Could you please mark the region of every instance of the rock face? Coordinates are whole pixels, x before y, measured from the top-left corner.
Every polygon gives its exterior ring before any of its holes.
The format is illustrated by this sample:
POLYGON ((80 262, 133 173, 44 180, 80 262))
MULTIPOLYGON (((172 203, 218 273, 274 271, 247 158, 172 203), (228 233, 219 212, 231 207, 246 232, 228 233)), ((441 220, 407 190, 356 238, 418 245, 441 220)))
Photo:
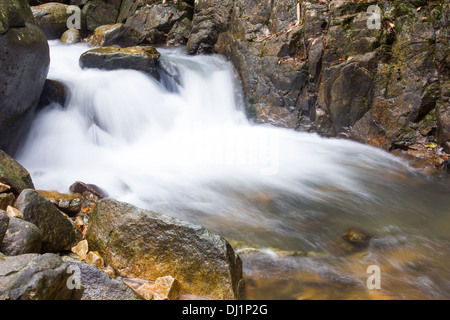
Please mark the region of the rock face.
POLYGON ((141 46, 125 48, 120 48, 112 46, 90 50, 82 54, 79 61, 81 68, 95 68, 107 70, 130 69, 145 72, 159 79, 159 74, 157 70, 157 64, 160 54, 157 50, 150 46, 141 46))
POLYGON ((34 190, 26 189, 19 196, 16 201, 15 207, 22 212, 24 219, 36 225, 41 230, 43 237, 42 252, 57 252, 65 250, 69 250, 80 241, 82 237, 80 232, 76 228, 71 220, 65 217, 63 213, 54 206, 51 202, 47 200, 34 190))
POLYGON ((0 2, 0 80, 0 133, 0 149, 17 148, 17 136, 25 130, 24 126, 28 117, 32 115, 41 94, 47 74, 49 65, 49 50, 46 38, 40 29, 33 25, 35 22, 29 6, 26 0, 9 0, 0 2))
POLYGON ((81 284, 84 288, 84 291, 81 300, 143 300, 143 298, 121 281, 110 278, 106 273, 86 263, 81 262, 68 257, 63 257, 63 261, 69 265, 77 266, 80 268, 81 284))
POLYGON ((131 27, 127 26, 122 23, 111 25, 104 25, 96 28, 94 33, 89 40, 90 44, 94 46, 108 46, 117 45, 123 47, 129 47, 139 45, 145 39, 145 35, 131 27))
POLYGON ((243 290, 242 267, 240 259, 234 252, 231 246, 221 237, 213 234, 199 226, 180 221, 171 217, 140 209, 128 204, 109 199, 102 199, 96 206, 90 217, 88 229, 86 235, 90 249, 98 251, 104 259, 106 264, 111 266, 118 275, 125 277, 138 277, 142 279, 153 280, 170 274, 179 281, 181 290, 186 293, 219 299, 234 299, 242 297, 243 290))
POLYGON ((46 254, 42 255, 34 254, 26 254, 22 255, 9 257, 0 257, 0 300, 79 300, 83 292, 83 288, 77 289, 68 289, 67 282, 71 275, 67 271, 68 265, 58 256, 54 254, 46 254))
POLYGON ((0 252, 1 252, 9 256, 13 256, 30 253, 41 253, 42 243, 43 236, 41 231, 33 224, 29 222, 25 221, 21 219, 11 217, 9 220, 9 225, 2 243, 0 243, 0 252))
POLYGON ((11 189, 14 193, 14 194, 18 195, 25 189, 35 189, 29 172, 16 161, 6 153, 0 149, 0 182, 1 182, 11 187, 11 189))
MULTIPOLYGON (((300 18, 298 24, 296 4, 289 0, 269 1, 238 0, 229 6, 231 14, 227 29, 218 34, 206 18, 201 20, 201 11, 196 12, 188 46, 194 54, 198 47, 214 48, 215 52, 227 55, 236 67, 241 77, 246 98, 248 115, 253 117, 259 122, 268 122, 281 126, 313 131, 329 136, 344 136, 388 150, 403 150, 407 152, 423 149, 426 154, 430 142, 440 144, 448 153, 450 149, 449 134, 449 57, 448 37, 449 33, 449 3, 440 1, 370 1, 360 2, 338 1, 301 1, 300 18), (367 10, 370 5, 378 5, 382 13, 380 29, 369 29, 367 10), (202 32, 208 34, 200 37, 195 35, 202 32)), ((213 10, 214 1, 199 1, 197 8, 207 6, 203 10, 213 10)), ((439 157, 437 165, 442 165, 443 159, 439 157)), ((439 153, 436 148, 431 157, 439 153)))

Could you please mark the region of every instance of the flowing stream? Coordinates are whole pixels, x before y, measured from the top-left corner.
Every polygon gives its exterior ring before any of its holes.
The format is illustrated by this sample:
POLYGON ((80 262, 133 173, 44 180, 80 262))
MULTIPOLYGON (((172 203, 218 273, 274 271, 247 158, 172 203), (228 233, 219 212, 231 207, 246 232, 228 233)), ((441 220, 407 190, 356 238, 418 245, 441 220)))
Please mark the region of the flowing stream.
POLYGON ((326 139, 314 134, 254 124, 246 119, 238 80, 230 63, 220 56, 187 56, 180 50, 161 49, 161 60, 175 76, 163 74, 160 82, 140 72, 129 70, 103 71, 94 69, 80 70, 78 57, 89 48, 82 44, 68 46, 50 40, 51 56, 50 79, 63 81, 70 90, 70 97, 65 106, 54 104, 40 111, 16 157, 31 173, 36 188, 64 192, 77 180, 98 185, 116 199, 202 225, 228 239, 243 259, 248 299, 450 299, 450 187, 447 179, 427 177, 411 169, 404 161, 378 149, 342 139, 326 139), (352 227, 372 236, 368 246, 356 249, 340 237, 352 227), (369 265, 379 265, 381 272, 381 290, 367 288, 366 281, 371 274, 366 272, 369 265))

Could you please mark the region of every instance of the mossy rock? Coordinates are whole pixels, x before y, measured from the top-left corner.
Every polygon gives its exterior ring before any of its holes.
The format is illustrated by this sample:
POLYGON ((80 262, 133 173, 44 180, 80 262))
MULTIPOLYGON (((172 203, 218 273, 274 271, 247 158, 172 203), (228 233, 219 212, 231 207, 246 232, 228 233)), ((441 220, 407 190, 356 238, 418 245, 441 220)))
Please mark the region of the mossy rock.
POLYGON ((0 149, 0 182, 10 186, 12 191, 17 195, 21 193, 25 189, 35 189, 30 175, 28 171, 15 160, 6 153, 0 149))

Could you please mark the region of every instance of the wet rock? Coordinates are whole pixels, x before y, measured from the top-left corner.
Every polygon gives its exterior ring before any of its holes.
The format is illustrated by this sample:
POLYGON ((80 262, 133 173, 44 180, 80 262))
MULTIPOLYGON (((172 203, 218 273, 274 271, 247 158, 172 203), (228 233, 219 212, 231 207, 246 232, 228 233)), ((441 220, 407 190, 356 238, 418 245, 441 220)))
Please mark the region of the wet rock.
POLYGON ((108 196, 107 192, 99 187, 93 184, 87 184, 83 182, 79 181, 78 181, 73 184, 69 187, 70 192, 77 194, 82 194, 86 192, 90 193, 96 196, 100 199, 104 198, 108 196))
POLYGON ((25 189, 35 189, 29 172, 16 161, 6 153, 0 149, 0 181, 4 184, 9 185, 14 194, 18 195, 25 189))
POLYGON ((84 288, 84 291, 81 300, 144 300, 141 296, 126 285, 122 281, 113 279, 104 272, 88 264, 72 259, 69 257, 63 257, 64 262, 70 265, 80 267, 81 283, 84 288))
POLYGON ((111 266, 119 276, 130 278, 138 278, 152 280, 170 274, 178 280, 183 291, 192 294, 220 299, 232 299, 241 298, 243 294, 242 264, 240 259, 234 252, 229 243, 219 236, 211 233, 202 227, 178 220, 168 216, 140 209, 128 204, 119 202, 112 199, 103 199, 97 203, 90 217, 90 221, 86 235, 90 248, 99 252, 104 259, 106 264, 111 266))
POLYGON ((81 39, 80 31, 76 29, 70 29, 66 31, 65 31, 61 37, 61 42, 68 44, 73 44, 78 43, 82 40, 81 39))
POLYGON ((145 39, 145 35, 133 28, 122 23, 111 25, 104 25, 96 28, 94 34, 90 37, 89 41, 91 45, 96 46, 108 46, 117 45, 121 47, 129 47, 139 45, 145 39))
POLYGON ((8 206, 12 206, 13 205, 15 201, 15 197, 13 193, 4 193, 0 194, 0 210, 6 210, 8 206))
POLYGON ((119 48, 111 46, 90 50, 81 55, 80 60, 80 66, 83 68, 96 68, 106 70, 130 69, 144 72, 151 75, 157 79, 159 79, 159 74, 157 70, 157 64, 160 54, 156 49, 150 46, 141 46, 125 48, 119 48))
POLYGON ((24 125, 33 113, 40 95, 42 91, 49 67, 49 50, 47 40, 41 30, 34 25, 35 22, 28 3, 24 0, 9 0, 0 2, 0 80, 0 111, 0 148, 6 150, 13 151, 17 148, 20 137, 26 130, 24 125))
POLYGON ((81 234, 74 225, 72 221, 68 218, 49 201, 34 190, 26 189, 19 196, 16 201, 15 207, 22 212, 24 219, 36 225, 41 230, 43 237, 42 252, 56 252, 68 250, 81 240, 81 234))
POLYGON ((59 104, 60 106, 64 107, 65 105, 68 93, 67 87, 62 83, 58 81, 47 79, 45 82, 44 88, 41 95, 38 103, 37 110, 40 110, 48 106, 53 103, 59 104))
POLYGON ((83 293, 83 288, 77 289, 68 289, 67 282, 71 275, 67 271, 68 265, 57 255, 48 253, 43 255, 35 254, 29 254, 7 257, 0 257, 0 300, 79 300, 83 293))
POLYGON ((10 217, 9 221, 9 225, 4 237, 3 241, 0 246, 0 251, 5 254, 9 256, 13 256, 30 253, 41 253, 42 243, 43 236, 41 231, 35 225, 31 223, 18 218, 10 217))
POLYGON ((55 191, 51 191, 37 190, 37 192, 47 200, 56 205, 57 208, 68 215, 72 217, 76 215, 81 211, 83 200, 81 195, 75 194, 76 195, 70 194, 65 194, 55 191))
POLYGON ((9 223, 9 219, 10 219, 5 211, 0 210, 0 246, 2 242, 8 228, 9 223))
POLYGON ((356 229, 352 229, 348 231, 342 236, 344 240, 356 247, 363 248, 368 246, 371 238, 372 237, 368 234, 356 229))
POLYGON ((169 32, 167 36, 166 44, 169 46, 181 46, 186 45, 188 41, 192 23, 188 18, 184 18, 184 19, 175 23, 175 24, 169 32))

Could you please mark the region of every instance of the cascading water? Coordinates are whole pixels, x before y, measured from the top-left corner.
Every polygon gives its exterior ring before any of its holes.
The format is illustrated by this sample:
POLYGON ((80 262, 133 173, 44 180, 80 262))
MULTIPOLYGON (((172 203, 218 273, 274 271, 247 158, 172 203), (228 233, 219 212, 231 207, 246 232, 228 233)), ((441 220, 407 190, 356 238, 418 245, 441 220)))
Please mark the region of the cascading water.
POLYGON ((51 105, 37 115, 27 139, 17 154, 18 160, 31 172, 36 188, 65 192, 76 179, 98 185, 116 199, 203 225, 241 247, 245 245, 259 250, 240 250, 248 283, 250 298, 371 298, 374 293, 366 288, 367 266, 375 264, 382 267, 384 295, 391 298, 450 298, 450 278, 447 266, 449 257, 450 203, 448 184, 444 181, 433 181, 415 172, 399 159, 378 149, 345 140, 322 138, 314 134, 252 124, 245 118, 238 85, 231 65, 219 56, 185 56, 182 51, 162 50, 162 61, 175 68, 177 82, 165 75, 160 83, 145 74, 130 70, 108 71, 79 69, 78 57, 89 48, 84 45, 66 45, 51 41, 51 65, 49 78, 64 82, 70 90, 70 98, 66 106, 51 105), (352 226, 374 235, 368 249, 350 254, 335 254, 335 240, 352 226), (281 253, 276 250, 310 252, 299 255, 281 253))

